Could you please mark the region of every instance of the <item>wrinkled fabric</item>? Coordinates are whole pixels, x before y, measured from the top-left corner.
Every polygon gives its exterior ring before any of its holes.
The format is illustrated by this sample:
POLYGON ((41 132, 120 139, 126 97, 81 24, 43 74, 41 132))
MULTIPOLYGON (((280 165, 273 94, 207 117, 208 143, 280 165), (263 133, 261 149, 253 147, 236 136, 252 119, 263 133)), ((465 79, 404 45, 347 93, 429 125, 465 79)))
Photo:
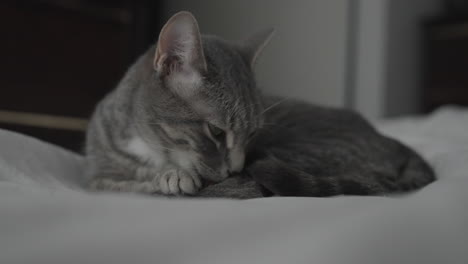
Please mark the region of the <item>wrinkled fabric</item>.
POLYGON ((397 138, 416 149, 434 166, 439 178, 436 182, 417 192, 396 197, 359 197, 343 196, 331 198, 296 198, 278 197, 236 201, 219 199, 200 200, 192 199, 167 199, 125 194, 89 193, 80 188, 84 180, 82 157, 38 140, 7 131, 0 131, 0 263, 81 263, 142 263, 175 264, 304 263, 337 264, 390 263, 468 263, 468 134, 468 110, 454 107, 445 107, 426 117, 415 117, 379 122, 378 127, 384 133, 397 138))

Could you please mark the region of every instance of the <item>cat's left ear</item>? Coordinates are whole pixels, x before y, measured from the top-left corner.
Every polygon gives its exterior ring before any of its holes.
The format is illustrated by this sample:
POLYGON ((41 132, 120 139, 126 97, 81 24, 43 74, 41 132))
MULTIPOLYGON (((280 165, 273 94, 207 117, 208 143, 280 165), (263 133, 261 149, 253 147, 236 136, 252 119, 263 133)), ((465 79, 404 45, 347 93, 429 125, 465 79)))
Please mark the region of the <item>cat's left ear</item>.
POLYGON ((275 29, 271 28, 266 29, 256 33, 251 36, 241 44, 241 48, 244 55, 246 59, 250 64, 252 68, 253 68, 259 56, 275 34, 275 29))
POLYGON ((154 69, 164 76, 174 75, 172 74, 182 73, 186 74, 192 72, 196 72, 200 73, 206 70, 206 62, 204 57, 200 34, 197 21, 191 13, 186 11, 183 11, 176 14, 169 19, 160 32, 153 64, 154 69))

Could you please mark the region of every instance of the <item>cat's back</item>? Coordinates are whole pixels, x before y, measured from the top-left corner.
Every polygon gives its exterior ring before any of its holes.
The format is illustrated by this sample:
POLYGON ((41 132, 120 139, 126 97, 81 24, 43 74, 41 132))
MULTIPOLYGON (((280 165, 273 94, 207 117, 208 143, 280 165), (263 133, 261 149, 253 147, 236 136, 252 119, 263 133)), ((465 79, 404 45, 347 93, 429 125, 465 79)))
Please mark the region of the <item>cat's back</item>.
POLYGON ((139 105, 138 98, 139 94, 144 87, 143 83, 147 81, 150 77, 151 64, 150 57, 151 52, 154 52, 154 47, 151 47, 146 53, 139 57, 137 61, 131 65, 115 88, 108 92, 106 96, 98 102, 90 119, 87 131, 86 151, 89 155, 92 152, 100 152, 101 149, 108 149, 110 144, 114 146, 123 145, 131 137, 133 124, 135 122, 139 122, 134 117, 136 109, 139 105))
POLYGON ((281 124, 283 128, 286 127, 294 128, 296 126, 309 131, 334 131, 342 133, 344 132, 367 133, 374 133, 375 130, 371 124, 357 112, 347 109, 323 106, 317 105, 294 99, 287 99, 275 96, 265 97, 265 106, 266 110, 265 115, 267 124, 281 124))
POLYGON ((249 154, 248 164, 253 164, 249 169, 250 175, 254 175, 256 181, 266 186, 272 193, 284 195, 325 196, 340 194, 378 194, 414 190, 434 181, 435 175, 429 164, 413 150, 400 142, 379 133, 370 123, 357 113, 349 110, 319 106, 291 99, 266 98, 267 120, 264 128, 256 138, 254 146, 249 154), (288 175, 288 179, 284 181, 284 175, 288 175), (276 172, 281 169, 281 173, 276 172))
POLYGON ((351 156, 362 161, 377 161, 385 157, 391 156, 400 151, 400 145, 393 140, 382 135, 364 118, 357 112, 350 110, 316 105, 293 99, 282 101, 276 97, 270 97, 266 103, 267 107, 272 106, 265 114, 266 118, 265 125, 255 143, 262 149, 274 148, 279 151, 290 150, 298 152, 311 157, 326 157, 330 152, 335 159, 347 159, 351 156))

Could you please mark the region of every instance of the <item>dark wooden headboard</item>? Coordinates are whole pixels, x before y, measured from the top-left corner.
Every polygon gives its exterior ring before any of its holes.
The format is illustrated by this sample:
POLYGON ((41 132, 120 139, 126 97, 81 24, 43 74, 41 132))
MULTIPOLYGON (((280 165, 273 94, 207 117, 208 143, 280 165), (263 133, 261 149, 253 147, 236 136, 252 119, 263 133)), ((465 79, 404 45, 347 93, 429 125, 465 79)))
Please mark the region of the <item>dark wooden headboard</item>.
POLYGON ((2 41, 0 41, 0 64, 2 95, 0 99, 0 128, 10 129, 31 135, 76 151, 82 148, 86 123, 97 101, 115 86, 131 62, 156 39, 161 19, 158 13, 161 1, 151 0, 141 0, 137 1, 123 0, 112 1, 104 0, 7 0, 0 3, 2 41))
POLYGON ((442 105, 449 104, 468 106, 468 16, 458 15, 457 16, 443 17, 429 20, 424 23, 424 57, 423 66, 424 70, 423 79, 423 105, 426 112, 429 112, 442 105))

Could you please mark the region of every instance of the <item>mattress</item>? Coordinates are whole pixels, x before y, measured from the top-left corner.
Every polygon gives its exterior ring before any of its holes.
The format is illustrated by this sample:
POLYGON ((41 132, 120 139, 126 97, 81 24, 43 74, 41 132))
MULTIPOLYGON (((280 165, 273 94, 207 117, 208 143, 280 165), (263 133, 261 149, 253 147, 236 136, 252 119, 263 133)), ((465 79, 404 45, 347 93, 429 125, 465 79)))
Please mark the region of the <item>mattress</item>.
POLYGON ((468 109, 453 107, 443 107, 429 116, 402 118, 377 122, 379 130, 412 146, 434 166, 439 179, 420 191, 400 196, 380 197, 341 196, 330 198, 306 198, 276 197, 245 200, 207 199, 167 199, 130 194, 90 193, 81 187, 86 178, 83 173, 83 158, 78 155, 36 139, 0 129, 0 263, 111 263, 115 264, 126 263, 190 264, 231 263, 317 263, 321 264, 386 263, 468 263, 468 109))

